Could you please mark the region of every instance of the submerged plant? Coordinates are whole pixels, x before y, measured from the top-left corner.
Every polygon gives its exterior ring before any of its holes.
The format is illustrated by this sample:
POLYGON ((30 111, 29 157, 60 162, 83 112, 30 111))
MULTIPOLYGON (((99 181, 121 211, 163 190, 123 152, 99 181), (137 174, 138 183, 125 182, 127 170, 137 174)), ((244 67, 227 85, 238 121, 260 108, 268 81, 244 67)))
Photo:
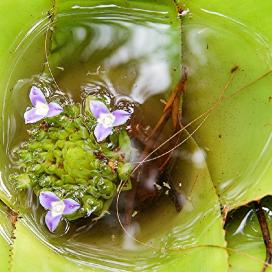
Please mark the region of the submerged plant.
POLYGON ((15 150, 14 155, 17 171, 10 176, 17 189, 24 189, 31 188, 39 199, 42 206, 48 211, 45 217, 46 224, 50 231, 54 231, 64 215, 69 220, 92 216, 100 217, 106 212, 116 193, 116 189, 121 180, 128 177, 131 170, 129 159, 122 151, 122 144, 125 136, 128 141, 126 130, 121 128, 113 130, 113 126, 124 124, 131 114, 122 110, 115 110, 112 115, 102 102, 90 100, 92 113, 86 109, 85 113, 80 105, 66 105, 62 111, 55 109, 62 109, 56 102, 47 104, 41 91, 36 88, 32 88, 30 94, 31 103, 37 108, 32 109, 35 117, 26 119, 32 123, 37 122, 29 130, 29 139, 23 143, 15 150), (106 120, 110 116, 114 116, 112 124, 105 128, 106 120), (92 130, 95 126, 96 118, 103 119, 96 127, 94 134, 92 130), (112 132, 112 139, 102 142, 112 132), (40 113, 47 106, 50 111, 40 113), (42 122, 38 122, 38 118, 45 118, 42 122), (54 106, 52 112, 50 104, 54 106), (103 132, 104 127, 107 133, 103 132), (96 130, 100 131, 98 135, 96 130))

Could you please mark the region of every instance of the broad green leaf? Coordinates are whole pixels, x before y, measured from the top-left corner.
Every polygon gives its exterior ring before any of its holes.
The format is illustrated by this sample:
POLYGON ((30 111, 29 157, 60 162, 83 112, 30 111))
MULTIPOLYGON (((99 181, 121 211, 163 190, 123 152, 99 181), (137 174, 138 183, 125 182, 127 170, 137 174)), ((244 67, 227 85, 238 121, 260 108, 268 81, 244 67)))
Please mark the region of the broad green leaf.
MULTIPOLYGON (((178 253, 178 259, 172 261, 163 271, 181 271, 181 269, 188 271, 227 271, 228 266, 227 259, 227 253, 224 249, 225 245, 224 238, 224 232, 222 228, 222 218, 221 218, 219 201, 212 183, 208 169, 204 161, 200 163, 192 163, 188 157, 191 153, 193 158, 195 154, 199 154, 200 149, 192 139, 189 139, 187 143, 182 148, 182 154, 186 154, 176 163, 172 179, 180 182, 176 182, 177 190, 184 194, 184 206, 179 216, 175 220, 174 229, 179 230, 172 236, 173 242, 173 247, 178 246, 184 249, 192 247, 196 249, 178 253)), ((167 216, 161 219, 167 221, 167 216)))
POLYGON ((3 272, 9 272, 10 256, 11 246, 12 242, 12 238, 13 227, 10 221, 9 209, 1 202, 0 203, 0 256, 1 260, 0 265, 0 271, 3 272))
MULTIPOLYGON (((0 53, 0 87, 1 91, 0 102, 0 109, 2 117, 0 127, 1 134, 0 149, 0 166, 1 170, 0 185, 0 197, 6 204, 11 206, 12 198, 7 180, 8 162, 6 148, 14 138, 14 118, 18 117, 18 110, 22 115, 22 90, 13 87, 16 83, 21 84, 17 80, 28 78, 41 71, 44 61, 44 35, 35 38, 34 44, 31 34, 34 29, 40 30, 45 22, 48 21, 47 13, 52 7, 52 0, 36 0, 32 3, 21 0, 15 0, 13 1, 0 1, 0 14, 1 18, 0 27, 1 34, 0 53), (11 96, 12 98, 17 91, 16 98, 11 100, 11 96), (12 108, 12 114, 7 114, 12 108)), ((21 129, 20 125, 16 124, 18 130, 21 129)))
MULTIPOLYGON (((258 221, 254 208, 250 205, 249 207, 243 207, 233 212, 231 216, 230 220, 226 227, 226 237, 230 255, 229 259, 230 267, 230 272, 250 272, 261 271, 264 266, 264 262, 266 257, 266 252, 261 230, 258 221)), ((263 205, 263 210, 265 213, 269 228, 271 233, 272 228, 271 213, 271 198, 262 201, 263 205)), ((272 266, 269 266, 266 271, 272 271, 272 266)))
POLYGON ((37 269, 42 272, 54 271, 55 272, 78 271, 78 272, 93 271, 88 269, 80 268, 79 266, 65 258, 60 254, 49 249, 47 245, 36 237, 34 233, 24 224, 23 220, 19 220, 16 225, 15 237, 14 246, 13 244, 11 271, 14 272, 20 272, 37 271, 37 269))
MULTIPOLYGON (((193 166, 186 155, 177 162, 174 176, 172 176, 181 195, 184 205, 183 209, 178 215, 169 199, 165 198, 161 204, 153 208, 151 212, 135 218, 140 227, 141 231, 137 236, 138 240, 148 245, 144 246, 127 237, 125 245, 135 249, 133 251, 122 249, 124 242, 120 241, 120 245, 112 243, 108 240, 110 236, 92 237, 91 233, 86 236, 60 239, 51 237, 35 228, 28 217, 19 221, 17 225, 15 234, 16 238, 13 248, 13 267, 12 272, 22 272, 32 270, 39 265, 39 271, 46 272, 49 268, 55 272, 73 271, 75 268, 79 271, 99 271, 111 268, 120 271, 136 271, 140 269, 147 271, 180 271, 181 268, 192 271, 218 271, 223 272, 228 270, 227 255, 225 248, 224 234, 218 198, 215 191, 207 168, 205 164, 193 166), (79 253, 84 254, 80 258, 83 264, 89 264, 88 269, 85 265, 77 267, 76 261, 79 253), (62 254, 57 253, 49 248, 48 243, 62 254), (22 267, 23 260, 26 265, 22 267), (67 248, 70 254, 66 252, 67 248)), ((197 146, 191 139, 184 147, 184 153, 191 154, 199 150, 197 146)))
MULTIPOLYGON (((257 6, 257 12, 249 14, 249 8, 236 9, 237 2, 233 1, 227 4, 216 1, 205 1, 196 0, 187 3, 192 13, 192 19, 187 19, 184 31, 186 37, 185 48, 185 60, 192 68, 185 104, 185 118, 191 120, 207 109, 216 98, 229 75, 230 69, 236 65, 245 70, 238 72, 233 84, 226 94, 230 94, 237 89, 270 69, 269 57, 264 62, 262 56, 269 55, 269 45, 254 33, 259 32, 271 41, 271 34, 268 34, 270 21, 263 11, 268 10, 271 5, 269 1, 264 1, 257 6), (199 9, 203 7, 209 10, 224 13, 249 26, 249 29, 212 13, 199 9), (208 51, 206 61, 197 53, 199 49, 201 53, 208 51), (192 44, 200 44, 200 48, 193 48, 192 44), (251 53, 257 49, 257 55, 251 53), (208 62, 201 65, 201 61, 208 62), (261 28, 258 24, 266 26, 261 28), (228 52, 225 47, 230 48, 228 52)), ((224 101, 212 114, 196 135, 197 142, 208 151, 208 164, 214 182, 223 204, 233 208, 271 192, 269 183, 271 160, 271 152, 269 148, 271 113, 271 106, 268 101, 270 95, 268 86, 271 82, 271 78, 267 77, 261 82, 248 88, 239 95, 229 100, 224 101), (268 148, 264 149, 266 142, 268 148)), ((171 233, 164 240, 170 248, 196 246, 196 249, 179 250, 175 253, 168 249, 164 252, 156 252, 155 257, 151 254, 151 250, 143 250, 146 256, 150 258, 149 269, 157 263, 161 263, 162 271, 180 271, 181 267, 191 271, 227 271, 227 255, 224 249, 224 241, 218 201, 206 166, 202 169, 194 169, 183 161, 179 178, 184 182, 184 188, 185 208, 178 217, 170 204, 165 206, 163 212, 159 209, 153 213, 153 222, 141 236, 144 241, 148 241, 147 237, 156 230, 158 239, 153 238, 155 246, 162 237, 166 237, 165 231, 171 233), (188 233, 192 239, 182 240, 188 233), (218 247, 206 247, 207 244, 218 247), (157 227, 163 225, 163 230, 157 227)), ((45 270, 62 271, 79 270, 78 266, 62 256, 51 251, 22 221, 18 225, 17 232, 18 238, 14 246, 14 257, 13 272, 23 272, 22 269, 35 270, 38 266, 45 270), (29 266, 21 267, 26 259, 29 266)), ((40 43, 32 45, 28 52, 30 57, 23 58, 21 62, 22 68, 28 60, 30 68, 13 75, 13 79, 25 77, 43 71, 41 64, 44 58, 43 44, 45 36, 41 36, 40 43), (37 52, 35 59, 32 52, 37 52)), ((190 142, 187 147, 190 152, 194 152, 196 148, 195 144, 190 142)), ((241 1, 242 6, 248 7, 253 1, 241 1)), ((3 194, 2 200, 10 203, 8 194, 3 194)), ((65 1, 63 6, 71 8, 72 1, 65 1)), ((239 261, 238 255, 231 255, 231 262, 235 263, 235 257, 239 261)), ((135 258, 135 255, 127 253, 129 255, 141 264, 143 260, 135 258)), ((252 248, 253 252, 258 256, 257 248, 252 248)), ((57 63, 64 56, 58 56, 57 63)), ((82 267, 82 271, 92 271, 82 267)), ((14 86, 12 79, 9 87, 14 86)), ((142 4, 146 7, 146 2, 142 0, 142 4)), ((37 15, 42 10, 38 8, 37 15)), ((100 5, 105 3, 99 0, 100 5)))
POLYGON ((9 260, 10 249, 10 245, 6 242, 8 241, 4 240, 0 235, 0 253, 1 259, 0 268, 2 272, 8 272, 10 259, 9 260))
MULTIPOLYGON (((37 0, 31 3, 27 3, 22 0, 13 0, 12 4, 8 1, 1 1, 0 6, 1 21, 0 24, 1 33, 2 37, 0 45, 1 65, 1 85, 3 84, 2 80, 6 70, 9 68, 9 64, 10 56, 15 50, 14 46, 22 40, 25 36, 27 32, 41 17, 45 17, 52 6, 53 1, 49 0, 37 0)), ((41 52, 34 52, 39 54, 41 52)))
MULTIPOLYGON (((189 77, 188 86, 184 99, 184 119, 187 123, 194 119, 211 107, 218 98, 231 73, 232 68, 239 66, 240 70, 233 73, 234 78, 225 93, 225 97, 234 93, 240 88, 252 82, 271 70, 271 44, 272 36, 269 26, 272 22, 272 18, 268 12, 272 7, 272 2, 268 0, 262 1, 256 5, 255 0, 226 1, 213 1, 196 0, 192 1, 185 1, 186 7, 190 9, 191 14, 185 16, 183 28, 184 34, 184 62, 189 68, 189 77)), ((271 185, 272 167, 271 125, 272 119, 271 94, 272 74, 268 75, 242 90, 231 98, 222 100, 220 104, 212 111, 208 118, 194 136, 200 147, 206 150, 209 170, 222 204, 231 209, 272 193, 271 185)), ((189 128, 190 133, 196 128, 196 124, 189 128)))

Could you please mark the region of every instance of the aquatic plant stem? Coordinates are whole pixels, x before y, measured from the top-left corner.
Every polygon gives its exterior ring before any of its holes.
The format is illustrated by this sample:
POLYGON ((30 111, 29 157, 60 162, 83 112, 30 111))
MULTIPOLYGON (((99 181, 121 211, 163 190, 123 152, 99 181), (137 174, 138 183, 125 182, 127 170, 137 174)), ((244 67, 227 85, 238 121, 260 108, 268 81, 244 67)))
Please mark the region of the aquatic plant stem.
MULTIPOLYGON (((166 117, 169 118, 172 111, 172 120, 174 128, 174 133, 171 137, 155 148, 153 150, 148 144, 146 147, 140 158, 140 160, 137 165, 133 170, 131 175, 137 172, 144 163, 155 161, 168 155, 167 159, 164 162, 160 167, 161 174, 164 168, 165 169, 172 157, 173 152, 175 152, 179 146, 180 146, 185 142, 199 129, 209 116, 209 115, 222 101, 224 97, 225 92, 228 88, 234 77, 236 73, 234 73, 240 70, 237 68, 235 71, 231 72, 230 76, 223 88, 218 98, 210 108, 202 114, 185 126, 181 124, 179 111, 181 95, 185 88, 185 84, 187 81, 187 74, 186 70, 183 70, 182 78, 179 82, 177 86, 172 93, 166 104, 164 109, 164 113, 151 133, 151 135, 148 139, 150 143, 154 137, 153 143, 153 147, 157 146, 155 141, 158 141, 158 136, 157 131, 160 130, 162 131, 162 126, 166 125, 166 117), (181 133, 194 122, 202 118, 203 116, 203 119, 193 132, 187 136, 180 142, 181 133), (172 149, 171 147, 168 151, 154 157, 150 157, 157 151, 168 143, 172 143, 170 142, 177 138, 176 143, 172 149), (169 115, 169 111, 171 110, 169 115)), ((131 201, 132 205, 127 205, 125 212, 125 222, 124 224, 126 228, 131 222, 131 218, 130 214, 132 215, 134 204, 137 191, 138 184, 136 179, 136 181, 132 183, 132 189, 128 195, 126 199, 127 203, 131 201)), ((180 211, 182 206, 181 199, 178 193, 172 185, 171 190, 174 200, 177 211, 180 211)))
MULTIPOLYGON (((156 141, 158 139, 158 135, 160 134, 169 118, 172 113, 172 119, 174 115, 175 116, 178 116, 181 94, 184 90, 187 79, 187 73, 184 69, 182 78, 177 85, 174 90, 171 94, 164 108, 163 113, 156 125, 151 132, 149 137, 146 140, 146 150, 148 147, 148 143, 152 141, 156 141)), ((175 129, 176 127, 176 122, 173 122, 173 125, 175 129)), ((177 121, 176 117, 174 117, 177 121)))
MULTIPOLYGON (((187 72, 183 68, 182 77, 175 88, 172 92, 164 107, 163 113, 156 125, 152 130, 149 136, 145 140, 144 149, 140 157, 141 160, 145 158, 154 148, 157 145, 160 138, 159 137, 163 130, 170 117, 172 118, 173 128, 173 133, 176 133, 180 128, 180 106, 181 96, 185 88, 187 80, 187 72)), ((142 183, 141 173, 138 171, 132 179, 132 189, 128 192, 127 192, 125 197, 126 203, 125 213, 124 218, 124 224, 127 228, 131 223, 132 214, 135 206, 136 198, 137 193, 139 188, 140 182, 142 183)), ((169 164, 172 158, 172 153, 168 153, 166 158, 163 162, 159 162, 159 165, 155 168, 158 168, 161 175, 162 175, 169 164)), ((174 186, 170 183, 172 193, 177 211, 181 211, 181 204, 179 200, 178 193, 175 189, 174 186)), ((155 196, 155 191, 150 192, 144 192, 143 196, 144 195, 150 198, 155 196)), ((179 136, 177 140, 179 142, 179 136)), ((175 140, 175 146, 177 143, 175 140)))
MULTIPOLYGON (((178 131, 151 152, 141 161, 139 161, 133 162, 138 164, 134 169, 132 173, 134 173, 142 164, 147 163, 151 161, 156 160, 161 157, 165 156, 166 154, 170 153, 175 149, 176 149, 180 146, 187 140, 199 129, 209 116, 211 112, 219 106, 225 98, 224 96, 225 92, 229 87, 234 77, 235 73, 231 73, 231 74, 228 80, 222 90, 220 94, 220 95, 209 109, 200 115, 184 126, 178 131), (172 149, 160 155, 151 158, 151 156, 178 135, 193 124, 194 123, 199 120, 201 120, 201 118, 203 118, 199 125, 196 128, 187 138, 178 144, 172 149)), ((239 71, 238 69, 234 72, 239 71)))
MULTIPOLYGON (((179 134, 183 132, 187 128, 197 121, 202 119, 199 125, 181 142, 173 149, 175 149, 180 146, 190 138, 205 122, 211 112, 213 112, 216 108, 220 106, 222 102, 232 98, 234 96, 243 91, 250 86, 272 74, 272 70, 270 70, 264 74, 255 79, 249 83, 239 88, 238 91, 234 92, 235 95, 225 96, 225 93, 229 87, 238 71, 239 71, 239 68, 232 72, 228 80, 221 91, 219 96, 208 110, 204 112, 193 120, 188 123, 182 127, 179 131, 166 141, 159 146, 142 161, 134 162, 138 164, 134 169, 134 173, 142 165, 151 161, 158 159, 157 157, 153 157, 149 159, 155 152, 161 148, 179 134)), ((228 247, 208 244, 203 244, 201 245, 191 246, 187 248, 182 248, 180 247, 167 249, 171 252, 184 252, 195 249, 202 248, 216 248, 220 249, 225 250, 229 253, 235 253, 241 256, 245 257, 262 265, 265 264, 263 260, 255 256, 246 253, 237 249, 228 247)), ((117 219, 122 230, 124 231, 125 235, 138 244, 147 248, 152 248, 150 249, 161 251, 161 247, 156 247, 149 243, 139 240, 127 230, 126 226, 124 225, 119 212, 119 208, 120 198, 121 192, 124 187, 126 182, 122 182, 119 187, 117 191, 117 197, 115 206, 116 210, 117 219)), ((228 207, 224 207, 224 215, 226 216, 229 211, 228 207)), ((266 263, 266 267, 272 269, 272 265, 270 263, 266 263)), ((165 156, 163 153, 160 157, 165 156)), ((171 150, 168 152, 167 153, 171 152, 171 150)))
POLYGON ((253 203, 256 215, 257 215, 258 220, 262 233, 263 239, 266 249, 266 257, 264 265, 261 271, 261 272, 265 272, 268 267, 272 262, 272 243, 268 226, 265 214, 262 208, 260 201, 254 201, 253 203))
MULTIPOLYGON (((173 199, 177 212, 180 212, 182 208, 182 199, 180 196, 180 192, 177 191, 173 183, 172 182, 171 175, 172 169, 174 166, 177 157, 173 155, 178 152, 176 151, 178 150, 173 150, 173 152, 166 154, 168 155, 166 159, 162 164, 160 167, 160 173, 164 173, 167 169, 165 177, 167 181, 171 188, 170 190, 171 194, 170 195, 173 199), (170 167, 166 167, 170 165, 170 167)), ((174 130, 174 134, 184 127, 183 126, 181 120, 181 112, 180 108, 181 98, 181 92, 177 92, 177 93, 172 103, 172 116, 171 114, 174 130)), ((185 88, 185 84, 187 80, 187 74, 188 73, 184 72, 182 81, 180 81, 181 85, 180 87, 179 85, 180 90, 184 90, 185 88)), ((181 139, 181 134, 179 134, 174 144, 175 147, 180 141, 181 139)))

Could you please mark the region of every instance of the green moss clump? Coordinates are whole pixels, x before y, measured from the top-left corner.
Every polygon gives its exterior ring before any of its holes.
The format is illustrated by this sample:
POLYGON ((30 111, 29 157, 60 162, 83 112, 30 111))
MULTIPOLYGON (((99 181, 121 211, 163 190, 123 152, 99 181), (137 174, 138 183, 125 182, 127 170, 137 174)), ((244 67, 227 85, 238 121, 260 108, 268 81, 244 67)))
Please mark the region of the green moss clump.
POLYGON ((71 220, 92 215, 99 217, 108 209, 109 205, 116 193, 118 184, 124 179, 128 179, 132 168, 128 160, 127 155, 122 153, 124 138, 126 138, 126 150, 131 147, 127 147, 129 137, 124 129, 116 129, 108 140, 101 143, 97 143, 92 132, 96 123, 96 121, 89 112, 82 113, 82 109, 80 105, 69 105, 64 108, 63 113, 55 117, 46 119, 36 124, 32 125, 29 131, 30 138, 13 151, 16 172, 10 175, 11 180, 20 191, 31 187, 37 196, 43 191, 49 191, 54 193, 62 199, 71 198, 80 203, 81 207, 76 213, 67 217, 71 220))

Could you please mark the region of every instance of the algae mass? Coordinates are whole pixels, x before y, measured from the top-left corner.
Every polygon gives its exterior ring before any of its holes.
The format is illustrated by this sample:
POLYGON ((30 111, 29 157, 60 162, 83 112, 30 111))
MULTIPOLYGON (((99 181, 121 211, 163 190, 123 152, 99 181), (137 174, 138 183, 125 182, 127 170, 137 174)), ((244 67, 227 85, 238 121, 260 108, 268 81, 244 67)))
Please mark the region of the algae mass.
MULTIPOLYGON (((115 128, 109 138, 101 143, 97 142, 93 134, 93 129, 96 123, 95 119, 89 111, 80 104, 73 104, 64 106, 64 111, 57 116, 45 119, 37 123, 32 125, 28 131, 29 138, 13 151, 13 157, 15 164, 16 172, 10 175, 10 179, 18 190, 23 190, 28 188, 32 188, 37 197, 43 192, 51 192, 61 199, 65 199, 70 198, 80 204, 80 209, 71 214, 65 216, 69 221, 83 217, 92 216, 101 217, 108 209, 117 191, 117 187, 121 181, 127 182, 132 168, 129 162, 128 156, 122 152, 122 145, 125 144, 127 148, 130 140, 124 128, 115 128)), ((87 99, 89 103, 90 97, 87 99)))

